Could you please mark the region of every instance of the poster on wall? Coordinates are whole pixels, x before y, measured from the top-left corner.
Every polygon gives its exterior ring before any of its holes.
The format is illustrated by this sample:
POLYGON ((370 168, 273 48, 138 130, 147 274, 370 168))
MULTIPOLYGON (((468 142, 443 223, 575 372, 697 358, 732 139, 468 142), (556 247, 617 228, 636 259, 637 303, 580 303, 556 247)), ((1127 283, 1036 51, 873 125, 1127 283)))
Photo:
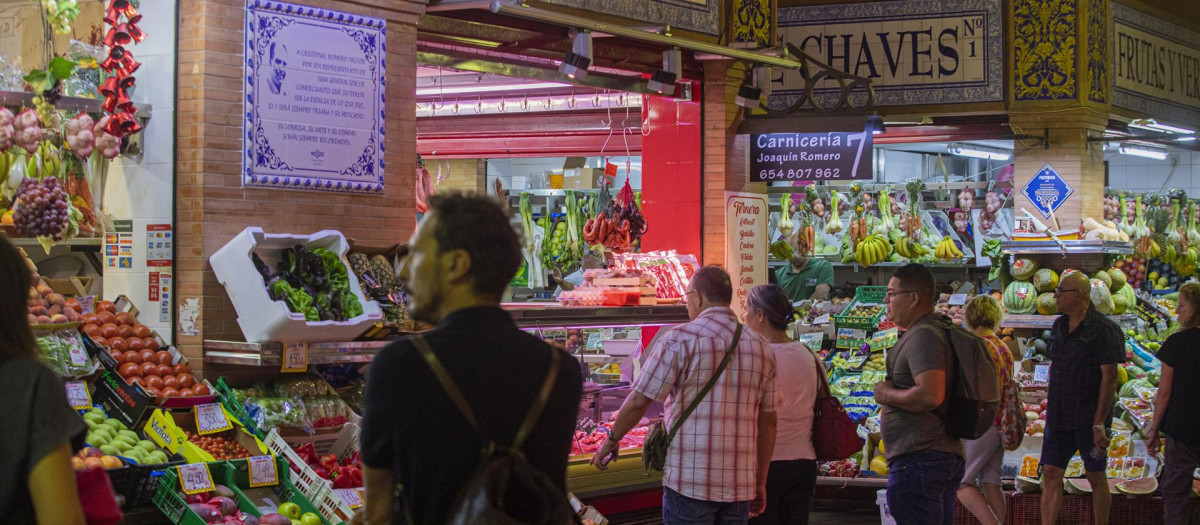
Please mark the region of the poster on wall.
POLYGON ((750 180, 754 182, 852 180, 873 178, 873 134, 869 131, 857 132, 793 133, 777 133, 752 135, 750 142, 750 180))
MULTIPOLYGON (((894 0, 879 2, 846 3, 778 8, 777 24, 784 40, 835 69, 872 80, 876 106, 991 102, 1003 100, 1004 23, 1002 2, 998 0, 963 0, 952 2, 938 2, 926 0, 894 0)), ((799 70, 786 70, 776 74, 768 104, 774 108, 789 107, 803 94, 805 82, 799 70)), ((837 96, 841 86, 830 80, 817 84, 815 97, 837 96)))
POLYGON ((382 193, 384 177, 383 142, 384 138, 385 22, 380 19, 274 1, 249 0, 246 13, 243 187, 252 187, 362 193, 382 193))
POLYGON ((732 308, 739 317, 744 310, 745 302, 749 292, 753 287, 768 282, 767 254, 769 247, 767 227, 769 207, 766 195, 762 194, 734 192, 726 192, 725 267, 731 278, 734 294, 732 308))

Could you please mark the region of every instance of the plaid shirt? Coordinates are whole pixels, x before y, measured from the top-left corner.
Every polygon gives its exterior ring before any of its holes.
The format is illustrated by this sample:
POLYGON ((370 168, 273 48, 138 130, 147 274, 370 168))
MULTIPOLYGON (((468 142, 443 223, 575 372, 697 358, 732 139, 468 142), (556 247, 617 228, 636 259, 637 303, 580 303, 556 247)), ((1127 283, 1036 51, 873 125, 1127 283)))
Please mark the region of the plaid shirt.
MULTIPOLYGON (((681 427, 670 447, 665 464, 663 484, 682 495, 699 500, 719 502, 735 502, 753 500, 755 493, 757 422, 760 411, 775 412, 775 359, 766 342, 751 330, 744 329, 731 361, 711 390, 681 427)), ((665 403, 668 429, 699 393, 722 361, 732 339, 738 321, 730 308, 713 307, 703 311, 694 321, 678 326, 665 335, 651 350, 632 389, 656 401, 665 403)))
POLYGON ((1063 314, 1053 324, 1048 350, 1051 361, 1049 376, 1047 414, 1047 430, 1072 430, 1091 426, 1096 412, 1102 379, 1101 365, 1120 363, 1125 360, 1124 336, 1120 328, 1112 321, 1091 307, 1083 320, 1074 331, 1069 332, 1069 317, 1063 314))

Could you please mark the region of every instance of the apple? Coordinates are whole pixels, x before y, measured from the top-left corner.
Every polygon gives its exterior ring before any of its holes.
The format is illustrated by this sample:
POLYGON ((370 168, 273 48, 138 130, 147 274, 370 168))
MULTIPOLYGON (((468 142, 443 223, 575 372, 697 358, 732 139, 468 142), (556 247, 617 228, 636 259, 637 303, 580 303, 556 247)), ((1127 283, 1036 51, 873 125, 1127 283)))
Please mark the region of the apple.
POLYGON ((301 516, 299 521, 301 525, 321 525, 322 523, 321 518, 317 514, 310 512, 306 512, 301 516))
POLYGON ((299 505, 291 502, 285 502, 278 507, 278 513, 293 520, 300 519, 302 514, 299 505))

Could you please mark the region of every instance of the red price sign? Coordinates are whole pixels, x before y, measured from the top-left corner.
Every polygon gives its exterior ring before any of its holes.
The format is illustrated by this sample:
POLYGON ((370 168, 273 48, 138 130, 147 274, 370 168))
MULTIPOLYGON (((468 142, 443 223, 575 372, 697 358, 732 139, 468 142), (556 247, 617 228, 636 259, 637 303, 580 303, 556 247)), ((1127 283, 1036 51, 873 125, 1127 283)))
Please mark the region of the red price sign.
POLYGON ((308 347, 307 343, 287 343, 283 343, 282 368, 282 372, 306 372, 308 365, 308 347))
POLYGON ((229 421, 222 407, 219 403, 210 403, 194 406, 194 413, 196 424, 198 434, 202 435, 215 433, 231 429, 232 425, 229 421))
POLYGON ((363 505, 361 494, 358 489, 349 488, 351 489, 334 489, 334 491, 339 498, 351 509, 357 509, 363 505))
POLYGON ((191 464, 178 465, 177 469, 179 476, 182 490, 186 494, 190 495, 214 490, 215 486, 208 468, 205 463, 193 463, 191 464))
POLYGON ((276 462, 274 457, 267 455, 262 456, 256 456, 248 458, 249 476, 249 482, 251 487, 258 487, 278 484, 278 475, 276 462))
POLYGON ((80 381, 67 381, 65 385, 68 402, 73 409, 78 410, 83 410, 90 409, 93 404, 86 382, 80 381))

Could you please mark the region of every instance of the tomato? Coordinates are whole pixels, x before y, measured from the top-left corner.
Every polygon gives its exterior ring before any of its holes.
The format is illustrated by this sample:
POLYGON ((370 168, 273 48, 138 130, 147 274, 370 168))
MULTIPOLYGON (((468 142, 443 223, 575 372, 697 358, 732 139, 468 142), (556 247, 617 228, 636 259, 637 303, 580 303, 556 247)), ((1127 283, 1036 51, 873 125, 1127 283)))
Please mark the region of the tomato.
POLYGON ((144 388, 148 394, 152 395, 156 399, 162 396, 159 388, 144 385, 144 388))
POLYGON ((96 314, 101 325, 106 324, 115 324, 115 315, 112 313, 103 311, 96 314))
POLYGON ((127 378, 127 383, 131 385, 141 385, 142 383, 142 378, 140 377, 135 376, 127 378))
POLYGON ((160 389, 164 386, 162 377, 158 375, 143 376, 143 382, 147 387, 156 389, 156 390, 160 389))
MULTIPOLYGON (((131 363, 141 365, 141 360, 139 352, 130 351, 125 351, 123 354, 125 363, 131 363)), ((122 342, 123 345, 123 339, 122 342)))
POLYGON ((157 351, 159 350, 160 346, 157 340, 152 337, 144 337, 143 340, 145 344, 145 348, 152 350, 157 351))
POLYGON ((134 376, 140 377, 142 374, 142 370, 139 364, 130 362, 126 362, 118 367, 118 372, 122 377, 127 379, 134 376))
POLYGON ((161 393, 163 397, 176 397, 179 395, 179 391, 175 388, 169 386, 161 389, 161 393))
POLYGON ((98 345, 104 347, 108 347, 108 340, 102 337, 95 337, 91 339, 98 345))
POLYGON ((175 375, 186 373, 190 373, 189 367, 185 364, 180 363, 173 366, 172 371, 175 375))
POLYGON ((147 349, 143 349, 139 351, 139 354, 143 363, 155 363, 157 366, 155 351, 147 349))
POLYGON ((142 338, 146 338, 152 336, 152 330, 148 327, 144 325, 140 324, 135 324, 133 328, 136 336, 142 338))
POLYGON ((140 365, 142 373, 140 375, 144 377, 146 376, 153 375, 157 372, 157 364, 150 362, 144 362, 140 365))
POLYGON ((129 349, 135 351, 140 351, 146 348, 143 340, 139 338, 135 337, 131 337, 126 339, 126 343, 129 349))
POLYGON ((195 395, 193 390, 189 388, 184 388, 180 390, 180 395, 183 397, 191 397, 195 395))
POLYGON ((90 314, 85 314, 81 317, 81 321, 85 324, 91 324, 98 325, 102 324, 100 321, 98 316, 94 313, 88 313, 90 314))
POLYGON ((111 339, 116 337, 120 337, 120 328, 116 325, 110 322, 100 325, 101 335, 106 338, 111 339))
POLYGON ((173 375, 170 365, 166 365, 158 364, 157 367, 157 374, 165 378, 165 377, 173 375))
POLYGON ((182 388, 189 388, 193 387, 196 383, 194 376, 189 373, 187 374, 180 374, 177 376, 179 383, 182 388))
POLYGON ((206 396, 211 394, 211 392, 207 385, 203 383, 197 383, 193 388, 194 393, 198 396, 206 396))
MULTIPOLYGON (((114 337, 107 340, 108 342, 108 346, 113 350, 125 351, 129 350, 127 341, 125 339, 118 337, 114 337)), ((138 361, 140 364, 140 356, 138 361)))
POLYGON ((90 337, 94 339, 97 337, 102 336, 102 331, 99 326, 93 323, 86 323, 80 330, 86 334, 90 337))
POLYGON ((114 314, 116 313, 116 309, 115 304, 111 301, 100 301, 96 303, 95 310, 98 312, 106 312, 114 314))
MULTIPOLYGON (((155 352, 155 360, 158 364, 165 365, 171 365, 172 358, 171 354, 167 351, 160 350, 155 352)), ((145 341, 145 339, 142 340, 145 341)))
POLYGON ((116 324, 128 326, 132 327, 135 323, 136 325, 136 320, 132 314, 128 312, 121 312, 115 314, 115 320, 116 324))
POLYGON ((165 387, 172 390, 177 390, 180 386, 179 379, 175 376, 165 376, 163 379, 165 387))

